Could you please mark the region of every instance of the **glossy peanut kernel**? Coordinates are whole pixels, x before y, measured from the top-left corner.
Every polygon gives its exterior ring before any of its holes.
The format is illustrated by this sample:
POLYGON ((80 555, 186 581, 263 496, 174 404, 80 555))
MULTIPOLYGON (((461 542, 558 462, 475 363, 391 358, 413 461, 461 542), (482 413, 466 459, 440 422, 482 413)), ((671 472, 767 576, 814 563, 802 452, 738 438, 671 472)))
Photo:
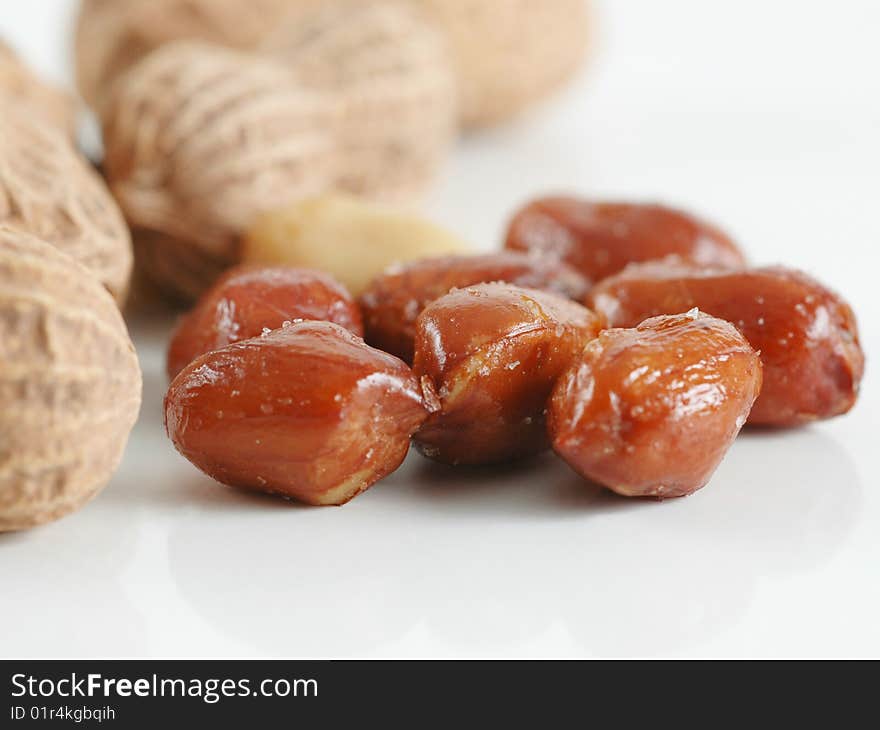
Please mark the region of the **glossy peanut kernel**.
POLYGON ((548 425, 554 450, 581 475, 625 496, 677 497, 687 495, 706 485, 744 424, 761 387, 761 363, 757 353, 731 323, 693 311, 687 314, 653 318, 632 329, 608 329, 589 345, 574 365, 559 379, 549 403, 548 425))
POLYGON ((418 319, 413 371, 432 385, 440 400, 440 410, 432 415, 414 437, 417 447, 428 457, 451 464, 480 464, 501 462, 531 455, 548 447, 544 418, 547 399, 556 380, 588 342, 599 333, 601 322, 589 309, 553 294, 496 283, 455 290, 427 306, 418 319))
POLYGON ((595 282, 616 273, 630 263, 657 259, 672 255, 679 255, 703 266, 739 266, 745 263, 744 255, 727 235, 715 227, 685 212, 658 205, 595 202, 571 197, 550 197, 537 200, 527 205, 516 214, 509 226, 506 243, 508 249, 536 252, 558 256, 595 282))
POLYGON ((633 266, 598 286, 589 297, 589 303, 606 316, 612 326, 630 326, 652 316, 686 311, 693 307, 732 322, 760 353, 764 366, 764 385, 748 423, 775 426, 791 426, 844 414, 853 407, 857 399, 865 362, 854 312, 843 299, 803 273, 779 267, 728 271, 704 271, 673 261, 633 266))
POLYGON ((167 360, 168 375, 171 379, 198 356, 236 342, 259 336, 266 329, 278 329, 285 323, 300 320, 333 321, 360 336, 363 330, 360 311, 347 290, 327 274, 315 270, 284 267, 251 267, 241 266, 230 271, 219 280, 181 321, 172 337, 167 360))
POLYGON ((505 251, 486 255, 429 258, 391 268, 375 280, 360 299, 368 343, 393 354, 408 362, 412 363, 417 317, 428 304, 453 289, 493 282, 503 282, 551 292, 580 301, 586 296, 590 287, 589 281, 565 264, 551 257, 539 258, 516 252, 505 251))
POLYGON ((410 436, 429 415, 420 384, 408 367, 397 358, 374 349, 340 325, 324 322, 302 322, 205 354, 186 367, 172 382, 165 399, 166 430, 179 452, 200 469, 224 484, 281 495, 316 505, 341 505, 396 469, 408 453, 410 436))

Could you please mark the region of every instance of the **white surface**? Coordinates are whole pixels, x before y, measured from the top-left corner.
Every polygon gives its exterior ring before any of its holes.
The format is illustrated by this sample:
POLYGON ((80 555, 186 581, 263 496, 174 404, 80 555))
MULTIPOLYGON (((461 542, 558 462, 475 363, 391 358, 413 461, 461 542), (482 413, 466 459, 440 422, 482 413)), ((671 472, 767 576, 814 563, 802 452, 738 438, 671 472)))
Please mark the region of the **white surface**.
MULTIPOLYGON (((162 430, 164 323, 134 324, 145 373, 145 404, 120 473, 97 500, 75 516, 29 534, 0 536, 0 656, 759 656, 880 655, 880 499, 876 463, 879 402, 875 365, 880 352, 878 277, 880 134, 880 9, 876 3, 617 1, 600 3, 601 38, 593 66, 580 83, 528 120, 465 141, 431 201, 432 213, 490 248, 499 238, 503 220, 518 202, 549 189, 671 201, 707 214, 734 232, 757 262, 786 262, 806 268, 847 294, 859 314, 869 365, 862 400, 851 416, 791 433, 744 435, 707 488, 691 498, 657 504, 623 501, 586 486, 551 456, 526 466, 471 475, 442 469, 413 454, 403 469, 343 509, 301 508, 219 487, 175 455, 162 430)), ((66 32, 57 21, 70 2, 0 5, 0 30, 54 76, 64 77, 64 58, 52 42, 66 32)))

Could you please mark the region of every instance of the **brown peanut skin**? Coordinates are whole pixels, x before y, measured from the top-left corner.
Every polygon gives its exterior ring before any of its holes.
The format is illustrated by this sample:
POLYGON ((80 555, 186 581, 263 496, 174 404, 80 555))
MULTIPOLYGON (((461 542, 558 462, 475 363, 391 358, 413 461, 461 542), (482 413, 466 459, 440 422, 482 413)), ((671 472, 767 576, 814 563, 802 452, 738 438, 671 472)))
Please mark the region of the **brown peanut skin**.
POLYGON ((748 421, 753 425, 788 427, 844 414, 852 408, 857 400, 865 363, 854 312, 845 301, 813 279, 798 271, 777 267, 723 271, 704 271, 672 260, 630 267, 619 275, 603 282, 589 295, 588 302, 608 319, 610 326, 629 327, 651 316, 683 312, 694 307, 733 323, 760 353, 764 366, 764 387, 748 421))
POLYGON ((762 368, 759 356, 735 327, 725 321, 694 311, 688 314, 653 318, 632 329, 609 329, 589 344, 573 366, 559 379, 549 403, 548 426, 554 450, 581 475, 625 496, 675 497, 688 495, 706 485, 737 436, 761 388, 762 368))
POLYGON ((590 289, 590 282, 564 263, 548 257, 538 258, 510 251, 476 256, 455 256, 427 258, 405 265, 393 267, 376 279, 360 298, 366 332, 366 341, 373 346, 395 355, 407 362, 413 361, 417 317, 429 303, 455 288, 462 288, 482 283, 501 282, 552 292, 581 302, 590 289))
POLYGON ((190 312, 182 318, 172 337, 167 358, 167 371, 170 380, 198 356, 236 342, 261 335, 265 329, 278 329, 288 322, 299 320, 333 321, 359 336, 363 335, 362 318, 358 307, 346 289, 327 274, 314 270, 285 267, 255 267, 239 266, 229 271, 204 295, 190 312))
POLYGON ((746 264, 744 255, 727 235, 714 226, 687 213, 660 205, 597 202, 570 197, 548 197, 533 201, 516 213, 508 228, 505 246, 509 249, 558 256, 593 281, 599 281, 618 272, 630 263, 659 259, 671 255, 678 255, 702 266, 736 267, 746 264))
POLYGON ((541 291, 496 283, 455 290, 428 305, 418 318, 414 364, 414 374, 428 381, 439 396, 440 406, 413 437, 417 446, 427 457, 450 464, 486 464, 503 462, 536 454, 549 447, 545 426, 546 402, 556 380, 588 342, 598 334, 602 323, 591 311, 569 300, 541 291))
POLYGON ((429 414, 420 384, 408 367, 397 358, 369 347, 345 328, 329 322, 302 322, 205 354, 186 367, 172 382, 165 399, 166 431, 180 453, 201 470, 224 484, 289 497, 313 505, 341 505, 399 467, 408 452, 411 435, 429 414))

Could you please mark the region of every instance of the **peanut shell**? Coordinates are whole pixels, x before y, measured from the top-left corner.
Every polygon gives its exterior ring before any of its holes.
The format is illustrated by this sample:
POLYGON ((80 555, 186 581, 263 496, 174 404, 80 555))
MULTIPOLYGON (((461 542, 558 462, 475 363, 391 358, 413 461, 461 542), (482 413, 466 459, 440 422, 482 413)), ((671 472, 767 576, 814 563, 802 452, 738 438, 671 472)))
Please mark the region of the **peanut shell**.
POLYGON ((305 11, 318 5, 323 0, 83 0, 77 20, 75 44, 78 87, 82 96, 91 106, 100 109, 115 81, 147 55, 161 46, 178 40, 197 40, 235 49, 250 50, 275 28, 281 17, 289 12, 300 10, 305 11))
POLYGON ((140 237, 146 247, 159 240, 164 249, 161 270, 173 272, 180 261, 190 274, 182 286, 174 274, 159 281, 176 297, 190 298, 210 283, 216 274, 238 261, 238 236, 260 212, 278 207, 328 188, 334 179, 334 152, 335 105, 325 96, 302 88, 283 66, 240 53, 200 43, 183 42, 166 45, 142 61, 119 84, 105 111, 105 167, 110 185, 131 226, 146 233, 140 237), (210 271, 210 275, 198 276, 200 268, 210 271))
POLYGON ((24 111, 9 106, 0 116, 0 224, 32 234, 70 255, 94 274, 106 287, 118 302, 123 302, 127 293, 132 265, 132 255, 130 235, 118 208, 99 176, 75 150, 61 132, 24 111))
POLYGON ((0 420, 0 532, 26 529, 61 517, 81 507, 104 487, 117 467, 141 403, 141 376, 137 358, 119 311, 111 296, 84 267, 51 245, 20 231, 0 226, 0 396, 4 405, 0 420))
POLYGON ((371 197, 403 199, 422 189, 452 140, 454 125, 454 86, 439 43, 404 5, 377 3, 332 5, 303 30, 299 74, 288 64, 200 43, 180 42, 164 46, 140 62, 119 83, 104 108, 105 167, 110 184, 138 238, 139 247, 161 246, 163 253, 139 252, 160 284, 176 299, 193 300, 222 270, 240 261, 239 237, 262 212, 279 209, 321 192, 344 189, 371 197), (323 67, 342 75, 324 79, 323 67), (432 42, 417 40, 421 32, 432 42))
POLYGON ((0 97, 8 97, 16 107, 24 107, 58 129, 63 131, 73 139, 75 132, 77 107, 72 95, 46 82, 34 74, 17 56, 12 49, 0 40, 0 97))
MULTIPOLYGON (((582 64, 590 40, 592 20, 588 1, 582 0, 398 0, 422 13, 444 40, 456 70, 461 124, 466 128, 483 127, 505 121, 541 99, 568 80, 582 64)), ((240 50, 256 50, 272 37, 270 48, 285 47, 284 33, 291 33, 294 46, 309 16, 331 4, 326 0, 83 0, 77 23, 76 50, 78 87, 84 99, 99 109, 114 81, 159 46, 179 40, 199 40, 240 50)), ((342 0, 354 16, 362 13, 360 0, 342 0)), ((415 48, 412 42, 398 38, 400 49, 415 48)), ((421 30, 412 40, 423 39, 421 30)))
POLYGON ((568 80, 583 63, 590 36, 590 16, 588 2, 580 0, 409 0, 426 12, 446 38, 454 60, 460 85, 461 124, 467 128, 484 127, 503 122, 526 109, 568 80))
POLYGON ((388 200, 409 200, 422 192, 450 150, 457 132, 456 80, 443 38, 415 9, 403 2, 387 0, 337 0, 323 3, 319 11, 306 17, 297 12, 264 42, 260 50, 285 63, 307 87, 332 94, 340 106, 339 148, 343 163, 336 184, 337 188, 351 193, 388 200))

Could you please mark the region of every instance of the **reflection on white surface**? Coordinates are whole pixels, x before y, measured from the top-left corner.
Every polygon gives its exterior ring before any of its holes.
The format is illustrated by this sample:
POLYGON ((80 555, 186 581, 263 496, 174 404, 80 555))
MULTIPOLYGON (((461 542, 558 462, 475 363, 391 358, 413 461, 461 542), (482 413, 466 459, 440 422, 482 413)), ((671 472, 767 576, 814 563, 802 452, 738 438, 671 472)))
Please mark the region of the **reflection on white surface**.
POLYGON ((27 533, 0 534, 0 615, 4 623, 0 637, 0 657, 33 656, 94 656, 96 645, 111 647, 115 656, 142 656, 150 651, 145 635, 145 623, 140 610, 126 594, 120 582, 121 575, 131 560, 137 535, 132 520, 118 514, 112 521, 68 519, 49 527, 27 533))
MULTIPOLYGON (((757 581, 809 568, 831 556, 853 523, 860 499, 859 483, 845 452, 822 434, 809 431, 781 439, 745 440, 710 490, 685 500, 664 503, 628 502, 587 485, 549 456, 524 471, 480 472, 466 477, 412 455, 405 469, 345 509, 312 511, 226 490, 206 509, 191 510, 171 527, 169 553, 178 590, 208 622, 252 645, 254 654, 305 655, 386 654, 390 643, 419 625, 449 654, 513 653, 558 623, 569 633, 575 651, 608 655, 686 652, 708 636, 727 630, 748 607, 757 581), (803 478, 791 479, 791 451, 815 457, 803 464, 803 478)), ((194 501, 204 500, 200 485, 192 485, 194 501)))

